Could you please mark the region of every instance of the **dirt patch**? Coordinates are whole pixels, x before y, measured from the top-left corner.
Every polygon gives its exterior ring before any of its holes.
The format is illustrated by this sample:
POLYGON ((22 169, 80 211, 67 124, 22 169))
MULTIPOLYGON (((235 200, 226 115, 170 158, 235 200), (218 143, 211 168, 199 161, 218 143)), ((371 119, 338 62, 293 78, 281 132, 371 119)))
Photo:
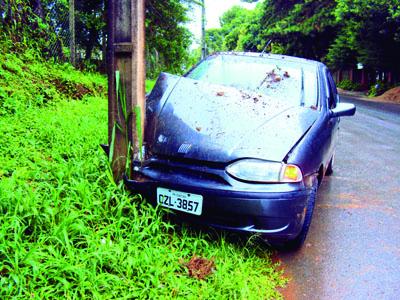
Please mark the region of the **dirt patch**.
POLYGON ((400 86, 398 86, 387 91, 383 94, 382 95, 375 98, 375 99, 379 100, 388 101, 400 104, 400 86))
POLYGON ((4 267, 1 271, 0 269, 0 277, 4 277, 8 275, 9 271, 5 268, 4 267))
POLYGON ((17 74, 18 72, 14 69, 10 67, 5 64, 2 64, 0 67, 9 72, 14 73, 12 74, 17 74))
POLYGON ((73 82, 56 79, 55 79, 51 81, 51 82, 61 94, 65 95, 75 100, 80 100, 86 95, 90 95, 94 92, 87 87, 82 84, 78 83, 73 83, 73 82))
POLYGON ((91 90, 87 88, 81 84, 77 84, 76 86, 76 90, 74 94, 74 97, 77 99, 81 99, 87 94, 91 94, 91 90))
POLYGON ((209 259, 199 257, 195 255, 190 259, 191 260, 187 263, 183 263, 183 266, 187 268, 189 276, 198 279, 202 280, 206 277, 210 275, 215 272, 216 268, 215 267, 215 263, 213 259, 209 260, 209 259))

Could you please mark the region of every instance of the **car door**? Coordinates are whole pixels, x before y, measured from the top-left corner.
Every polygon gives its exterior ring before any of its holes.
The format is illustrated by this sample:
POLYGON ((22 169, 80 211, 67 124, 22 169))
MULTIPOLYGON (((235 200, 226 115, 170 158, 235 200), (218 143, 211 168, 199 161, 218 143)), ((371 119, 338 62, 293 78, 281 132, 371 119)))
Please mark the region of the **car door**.
MULTIPOLYGON (((340 118, 339 117, 335 118, 330 118, 327 123, 327 126, 330 133, 330 144, 328 147, 328 151, 327 160, 324 165, 327 166, 334 153, 338 137, 340 118)), ((332 76, 328 69, 326 69, 326 74, 328 89, 328 109, 330 110, 335 108, 339 100, 339 98, 335 84, 332 76)))

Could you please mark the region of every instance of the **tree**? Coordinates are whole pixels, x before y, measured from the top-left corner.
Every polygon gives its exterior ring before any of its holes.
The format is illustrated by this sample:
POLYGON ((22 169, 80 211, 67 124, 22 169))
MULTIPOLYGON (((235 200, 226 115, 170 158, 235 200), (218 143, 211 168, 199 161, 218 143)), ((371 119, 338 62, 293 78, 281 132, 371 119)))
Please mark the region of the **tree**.
POLYGON ((246 28, 246 24, 249 19, 250 11, 246 9, 239 6, 234 6, 223 15, 220 19, 221 27, 222 27, 222 31, 225 35, 224 46, 227 50, 244 50, 240 49, 240 45, 238 42, 240 37, 244 32, 246 28))
POLYGON ((338 22, 342 24, 342 28, 337 38, 329 50, 328 57, 328 61, 333 67, 338 68, 359 62, 366 66, 367 68, 380 71, 393 71, 400 72, 400 58, 398 54, 400 53, 400 6, 397 0, 366 0, 354 2, 347 0, 338 0, 337 6, 335 10, 335 14, 338 22))
POLYGON ((327 63, 333 70, 344 69, 349 69, 354 68, 357 63, 357 50, 355 45, 349 37, 349 36, 345 29, 342 29, 339 34, 333 42, 329 47, 328 52, 325 59, 327 63))
POLYGON ((76 39, 78 47, 85 50, 85 60, 90 60, 94 51, 102 52, 103 43, 102 42, 106 37, 106 22, 104 12, 106 5, 105 0, 80 0, 75 2, 76 4, 75 11, 76 9, 76 39))
POLYGON ((45 4, 47 4, 47 0, 31 0, 27 1, 19 0, 0 0, 0 31, 2 34, 2 43, 5 44, 4 47, 8 47, 14 51, 22 51, 27 48, 31 47, 35 47, 43 50, 47 44, 46 40, 51 33, 48 29, 49 29, 47 21, 45 17, 45 4))
POLYGON ((260 23, 262 30, 259 35, 259 40, 266 40, 270 39, 282 45, 286 54, 319 60, 324 60, 329 46, 333 41, 338 31, 338 25, 333 13, 336 3, 334 0, 328 0, 314 1, 310 0, 298 1, 266 0, 263 6, 263 16, 260 23))
MULTIPOLYGON (((37 48, 42 55, 54 56, 56 52, 60 52, 58 56, 63 56, 62 52, 64 47, 63 43, 68 41, 69 34, 68 29, 68 0, 0 0, 0 31, 3 35, 1 38, 3 43, 8 42, 10 47, 22 50, 31 47, 37 48)), ((170 0, 166 1, 146 0, 146 35, 149 73, 153 78, 161 70, 178 73, 182 73, 186 67, 186 62, 189 56, 188 51, 191 41, 191 34, 184 26, 184 22, 188 21, 187 12, 190 7, 198 4, 196 0, 170 0)), ((94 58, 100 58, 100 53, 105 50, 106 33, 106 9, 108 0, 76 0, 76 44, 79 53, 84 53, 82 59, 89 62, 94 58)))
POLYGON ((191 42, 191 35, 189 30, 182 25, 188 21, 187 12, 188 8, 183 4, 188 1, 172 0, 166 1, 146 0, 146 46, 148 65, 148 74, 152 77, 156 76, 161 70, 177 73, 182 73, 185 69, 189 54, 188 49, 191 42))
POLYGON ((207 50, 208 54, 225 50, 223 46, 224 40, 224 36, 220 28, 212 28, 214 29, 210 29, 206 30, 206 40, 207 50))

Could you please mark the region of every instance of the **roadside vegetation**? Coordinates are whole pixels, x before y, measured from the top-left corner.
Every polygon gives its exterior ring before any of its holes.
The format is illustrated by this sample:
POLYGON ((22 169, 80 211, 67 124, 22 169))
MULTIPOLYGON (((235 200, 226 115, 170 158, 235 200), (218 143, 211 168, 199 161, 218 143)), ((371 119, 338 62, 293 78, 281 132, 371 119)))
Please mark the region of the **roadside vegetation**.
POLYGON ((0 52, 0 116, 23 113, 26 114, 26 109, 33 108, 43 107, 47 105, 54 106, 60 101, 67 98, 73 100, 81 100, 88 96, 96 96, 105 95, 107 84, 105 77, 98 74, 90 73, 82 74, 82 72, 76 71, 69 63, 61 64, 56 64, 52 61, 45 63, 35 50, 28 50, 21 53, 14 53, 10 52, 6 53, 0 52))
POLYGON ((337 85, 337 87, 343 89, 343 90, 352 91, 358 91, 362 90, 362 88, 360 84, 350 81, 352 80, 347 79, 340 81, 337 85))
POLYGON ((211 237, 205 232, 192 232, 186 227, 178 228, 162 219, 163 211, 149 206, 140 196, 130 195, 122 186, 112 182, 106 157, 98 145, 107 142, 107 120, 106 81, 103 76, 75 71, 71 66, 49 64, 27 53, 23 55, 6 54, 1 56, 0 81, 1 97, 0 138, 0 299, 55 298, 69 299, 140 298, 184 298, 190 299, 241 298, 245 299, 282 298, 276 288, 284 285, 285 280, 272 262, 268 251, 252 243, 241 245, 229 242, 223 236, 211 237), (193 277, 189 276, 189 260, 201 256, 213 266, 208 273, 193 277), (77 94, 81 86, 84 93, 77 94), (57 82, 65 83, 58 87, 57 82))

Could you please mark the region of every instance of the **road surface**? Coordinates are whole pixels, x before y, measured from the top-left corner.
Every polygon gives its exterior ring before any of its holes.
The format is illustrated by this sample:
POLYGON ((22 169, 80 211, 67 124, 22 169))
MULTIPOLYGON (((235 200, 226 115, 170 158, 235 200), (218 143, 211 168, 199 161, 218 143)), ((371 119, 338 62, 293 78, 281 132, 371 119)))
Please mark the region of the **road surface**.
POLYGON ((357 114, 353 117, 341 119, 340 140, 336 152, 334 175, 325 178, 319 190, 317 204, 309 233, 303 248, 296 253, 278 253, 278 257, 282 262, 286 275, 292 279, 287 289, 283 291, 285 299, 400 299, 400 125, 400 105, 377 103, 341 97, 341 102, 351 102, 357 105, 357 114))

